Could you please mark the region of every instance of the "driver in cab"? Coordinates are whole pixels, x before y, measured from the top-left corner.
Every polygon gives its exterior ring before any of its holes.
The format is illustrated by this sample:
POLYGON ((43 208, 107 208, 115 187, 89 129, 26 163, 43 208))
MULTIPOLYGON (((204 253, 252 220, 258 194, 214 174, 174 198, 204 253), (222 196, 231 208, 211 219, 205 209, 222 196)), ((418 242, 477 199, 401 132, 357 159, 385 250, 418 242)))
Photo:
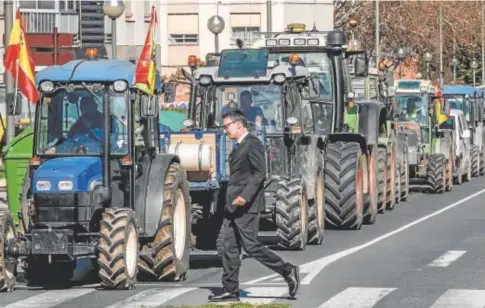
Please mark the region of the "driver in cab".
POLYGON ((425 115, 422 110, 421 102, 419 99, 418 101, 414 98, 408 98, 407 105, 407 116, 408 120, 410 120, 420 122, 424 120, 425 115))
POLYGON ((263 124, 263 119, 264 117, 262 109, 259 107, 254 107, 252 106, 253 102, 253 96, 251 92, 247 90, 241 92, 240 97, 240 109, 244 114, 248 120, 249 121, 253 123, 258 127, 261 127, 263 124))
MULTIPOLYGON (((78 135, 82 135, 91 134, 93 129, 103 129, 103 114, 97 110, 97 105, 95 102, 93 97, 83 97, 80 102, 81 115, 78 119, 72 126, 67 135, 68 139, 73 139, 78 135)), ((56 154, 56 146, 53 146, 45 151, 45 154, 56 154)), ((97 136, 92 136, 93 138, 97 136)), ((61 145, 64 143, 62 141, 61 145)))

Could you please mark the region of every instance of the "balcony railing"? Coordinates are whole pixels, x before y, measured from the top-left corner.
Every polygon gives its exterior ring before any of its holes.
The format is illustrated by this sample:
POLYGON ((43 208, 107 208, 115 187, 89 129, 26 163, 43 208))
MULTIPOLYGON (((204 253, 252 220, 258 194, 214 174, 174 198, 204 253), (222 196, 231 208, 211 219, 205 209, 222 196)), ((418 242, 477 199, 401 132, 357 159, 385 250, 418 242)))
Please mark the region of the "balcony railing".
POLYGON ((79 26, 78 24, 79 18, 76 13, 68 13, 46 12, 38 12, 25 11, 21 12, 23 25, 26 33, 54 33, 54 27, 58 26, 58 33, 70 33, 77 34, 79 26))

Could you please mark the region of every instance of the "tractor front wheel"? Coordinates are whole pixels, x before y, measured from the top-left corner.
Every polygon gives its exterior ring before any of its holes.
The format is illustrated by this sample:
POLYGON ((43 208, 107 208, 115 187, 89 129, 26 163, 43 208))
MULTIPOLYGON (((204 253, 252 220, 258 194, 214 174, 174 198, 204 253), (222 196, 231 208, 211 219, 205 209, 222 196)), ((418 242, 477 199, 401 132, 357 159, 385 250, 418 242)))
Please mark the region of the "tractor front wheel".
POLYGON ((307 196, 305 191, 305 187, 299 178, 288 179, 279 181, 278 185, 275 215, 276 232, 278 241, 278 246, 284 249, 291 250, 305 250, 308 239, 308 217, 309 213, 307 196))
POLYGON ((1 209, 0 212, 0 291, 5 292, 9 292, 13 291, 16 283, 16 279, 15 275, 17 264, 16 258, 13 258, 12 260, 5 255, 5 245, 7 241, 15 236, 15 227, 9 211, 5 209, 1 209))
POLYGON ((441 194, 445 192, 446 185, 445 178, 446 180, 445 160, 444 155, 440 154, 431 154, 428 161, 427 172, 427 181, 431 188, 432 192, 441 194))
POLYGON ((475 145, 471 145, 470 157, 471 159, 471 176, 474 177, 478 177, 479 175, 480 169, 480 165, 479 148, 475 145))
POLYGON ((180 164, 175 163, 170 166, 165 180, 164 191, 164 198, 161 203, 162 209, 162 213, 160 219, 159 227, 152 242, 143 245, 138 265, 141 271, 161 281, 185 281, 189 267, 191 227, 190 212, 190 198, 187 182, 186 184, 183 168, 180 164))
POLYGON ((311 205, 309 208, 308 238, 308 244, 313 245, 318 245, 322 244, 324 236, 325 226, 325 205, 324 178, 323 169, 320 169, 317 175, 316 182, 316 193, 311 205))
POLYGON ((100 223, 100 238, 98 246, 98 253, 97 257, 99 270, 98 274, 101 280, 101 287, 108 289, 133 289, 136 282, 137 271, 138 248, 139 244, 138 240, 139 236, 134 210, 126 208, 108 208, 102 215, 100 223))

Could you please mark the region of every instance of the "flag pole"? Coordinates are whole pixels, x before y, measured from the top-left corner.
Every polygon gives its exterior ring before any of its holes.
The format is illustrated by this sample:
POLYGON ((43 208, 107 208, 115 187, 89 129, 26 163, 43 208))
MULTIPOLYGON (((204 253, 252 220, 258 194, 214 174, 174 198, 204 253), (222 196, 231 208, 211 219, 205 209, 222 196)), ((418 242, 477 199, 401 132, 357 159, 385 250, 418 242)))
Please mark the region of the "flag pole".
MULTIPOLYGON (((5 72, 5 80, 6 102, 6 112, 7 116, 6 131, 6 143, 10 142, 15 136, 15 126, 13 113, 14 91, 14 81, 11 75, 5 72)), ((9 38, 13 27, 14 18, 13 1, 11 0, 4 0, 4 13, 5 17, 4 21, 5 25, 4 38, 4 42, 9 42, 9 38)))

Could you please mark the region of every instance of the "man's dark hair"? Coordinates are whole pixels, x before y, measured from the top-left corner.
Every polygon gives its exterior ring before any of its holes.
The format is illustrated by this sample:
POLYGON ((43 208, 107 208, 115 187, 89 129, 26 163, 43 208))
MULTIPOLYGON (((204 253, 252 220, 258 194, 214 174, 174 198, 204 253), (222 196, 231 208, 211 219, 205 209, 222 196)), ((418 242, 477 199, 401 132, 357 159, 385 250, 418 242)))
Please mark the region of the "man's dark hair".
POLYGON ((248 123, 247 119, 242 111, 238 109, 232 109, 227 112, 223 114, 223 119, 227 118, 231 118, 233 122, 239 122, 241 123, 243 127, 248 128, 248 123))

